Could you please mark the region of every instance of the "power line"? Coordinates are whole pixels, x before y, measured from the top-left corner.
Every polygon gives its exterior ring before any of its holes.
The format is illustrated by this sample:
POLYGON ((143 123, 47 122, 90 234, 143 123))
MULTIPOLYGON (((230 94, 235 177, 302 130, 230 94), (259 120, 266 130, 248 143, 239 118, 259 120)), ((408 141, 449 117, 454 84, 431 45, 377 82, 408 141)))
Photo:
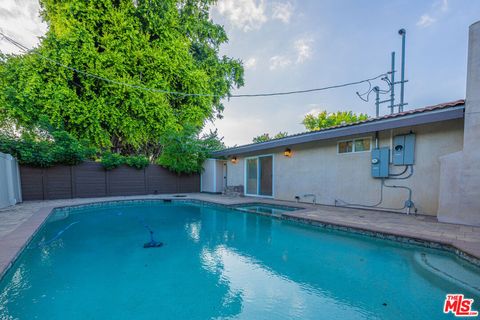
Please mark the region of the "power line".
MULTIPOLYGON (((189 96, 212 97, 224 97, 224 96, 215 94, 193 93, 189 93, 152 88, 140 85, 136 85, 110 79, 69 66, 63 64, 55 60, 46 57, 33 49, 30 49, 0 31, 0 35, 7 41, 26 53, 31 52, 39 56, 43 59, 57 65, 80 74, 110 83, 129 87, 135 89, 153 92, 187 97, 189 96)), ((317 88, 299 90, 249 94, 233 94, 226 97, 231 98, 266 97, 309 93, 322 91, 357 85, 369 82, 388 75, 383 73, 374 77, 352 82, 317 88)))

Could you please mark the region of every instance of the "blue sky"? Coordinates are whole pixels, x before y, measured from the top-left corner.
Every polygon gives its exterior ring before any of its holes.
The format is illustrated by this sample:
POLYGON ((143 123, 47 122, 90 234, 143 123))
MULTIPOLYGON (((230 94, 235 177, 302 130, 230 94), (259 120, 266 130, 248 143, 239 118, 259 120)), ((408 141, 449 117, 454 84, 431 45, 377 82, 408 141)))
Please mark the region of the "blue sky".
MULTIPOLYGON (((399 59, 401 39, 397 32, 402 27, 407 30, 406 76, 409 81, 406 86, 406 100, 408 109, 464 98, 465 94, 466 63, 468 26, 480 18, 480 0, 419 0, 415 1, 397 0, 382 1, 330 0, 220 0, 212 10, 212 16, 215 21, 224 25, 231 41, 222 48, 222 54, 242 59, 246 65, 245 78, 246 85, 234 93, 252 93, 301 89, 326 86, 373 77, 390 69, 390 51, 396 51, 399 59)), ((301 121, 308 112, 348 110, 374 115, 374 102, 365 103, 356 97, 355 92, 366 90, 367 85, 309 94, 278 97, 233 99, 225 102, 224 118, 208 124, 207 128, 217 128, 227 145, 250 143, 252 137, 264 133, 286 131, 291 134, 304 131, 301 121)), ((34 0, 0 0, 0 28, 25 44, 33 46, 37 43, 36 38, 44 33, 46 28, 38 17, 38 2, 34 0)), ((5 52, 13 49, 4 42, 0 42, 0 49, 5 52)))

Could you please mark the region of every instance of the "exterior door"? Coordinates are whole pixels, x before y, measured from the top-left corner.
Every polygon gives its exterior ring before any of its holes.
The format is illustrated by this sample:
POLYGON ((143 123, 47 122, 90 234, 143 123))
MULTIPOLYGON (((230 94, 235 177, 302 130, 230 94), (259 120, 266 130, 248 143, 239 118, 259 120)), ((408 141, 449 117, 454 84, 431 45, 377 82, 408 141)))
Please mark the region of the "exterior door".
POLYGON ((268 155, 266 156, 260 156, 256 157, 246 158, 245 167, 246 165, 245 172, 245 194, 248 195, 258 196, 273 197, 273 155, 268 155))
POLYGON ((260 178, 259 185, 259 195, 266 196, 273 196, 272 188, 273 184, 272 185, 273 175, 273 156, 266 156, 264 157, 259 157, 259 173, 260 178))

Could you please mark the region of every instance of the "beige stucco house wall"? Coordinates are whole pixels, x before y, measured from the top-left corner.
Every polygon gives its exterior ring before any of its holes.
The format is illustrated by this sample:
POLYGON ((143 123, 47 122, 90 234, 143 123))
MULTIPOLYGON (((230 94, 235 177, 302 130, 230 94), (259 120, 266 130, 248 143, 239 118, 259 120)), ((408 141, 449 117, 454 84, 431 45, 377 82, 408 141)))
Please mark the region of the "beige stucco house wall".
MULTIPOLYGON (((255 153, 237 156, 237 163, 227 162, 227 186, 245 185, 245 157, 266 154, 274 154, 273 177, 273 197, 277 199, 294 201, 297 195, 301 197, 306 194, 316 194, 318 204, 334 205, 336 199, 358 204, 367 205, 376 204, 380 200, 381 179, 371 178, 371 151, 341 154, 337 153, 337 142, 351 138, 360 137, 372 137, 372 149, 375 143, 374 133, 295 145, 291 146, 292 156, 288 157, 283 155, 285 148, 265 150, 255 153)), ((411 178, 404 180, 386 180, 386 184, 408 186, 413 190, 413 200, 419 213, 431 215, 436 215, 438 207, 440 168, 440 157, 461 150, 463 145, 463 119, 452 120, 423 125, 383 131, 379 131, 379 147, 387 146, 392 149, 392 136, 412 132, 416 134, 414 173, 411 178)), ((407 191, 402 189, 384 188, 384 201, 380 207, 395 208, 402 208, 407 197, 407 191)), ((391 165, 390 170, 391 174, 398 172, 403 168, 391 165)), ((302 198, 302 201, 312 201, 311 198, 302 198)))
POLYGON ((463 149, 458 152, 449 154, 443 157, 442 160, 440 179, 440 200, 438 214, 439 221, 446 222, 480 226, 480 20, 469 27, 469 34, 466 99, 465 110, 464 143, 463 149))
POLYGON ((15 158, 10 155, 6 154, 0 152, 0 209, 10 206, 14 205, 22 201, 21 189, 20 180, 20 174, 19 170, 18 163, 15 158))
MULTIPOLYGON (((363 207, 376 204, 382 199, 377 209, 387 209, 404 208, 410 189, 412 193, 412 200, 418 213, 437 216, 439 221, 469 225, 480 226, 480 20, 470 26, 469 31, 466 99, 454 101, 379 117, 352 124, 347 124, 260 143, 237 146, 215 152, 214 156, 221 159, 236 159, 227 163, 227 186, 245 185, 246 158, 253 156, 273 155, 273 170, 270 165, 270 158, 261 158, 250 162, 251 183, 258 182, 256 194, 272 195, 274 199, 294 201, 298 198, 304 201, 313 201, 312 193, 316 198, 317 203, 328 205, 345 205, 363 207), (383 188, 383 199, 381 193, 382 179, 372 178, 372 150, 359 153, 337 153, 337 142, 358 138, 370 137, 373 149, 378 135, 378 147, 388 147, 391 153, 393 146, 393 136, 415 132, 415 155, 414 172, 403 180, 395 180, 403 167, 390 165, 390 172, 385 185, 394 185, 399 188, 383 188), (291 152, 289 157, 284 155, 287 148, 291 152), (262 171, 261 159, 267 169, 262 171), (262 177, 256 179, 254 170, 262 177), (273 180, 270 186, 270 175, 272 171, 273 180)), ((380 166, 386 162, 380 157, 375 159, 380 166)), ((380 149, 379 154, 386 150, 380 149)))
POLYGON ((203 168, 201 176, 201 192, 216 193, 220 193, 224 190, 226 181, 225 176, 226 171, 225 164, 226 161, 220 161, 213 159, 207 159, 203 164, 203 168))

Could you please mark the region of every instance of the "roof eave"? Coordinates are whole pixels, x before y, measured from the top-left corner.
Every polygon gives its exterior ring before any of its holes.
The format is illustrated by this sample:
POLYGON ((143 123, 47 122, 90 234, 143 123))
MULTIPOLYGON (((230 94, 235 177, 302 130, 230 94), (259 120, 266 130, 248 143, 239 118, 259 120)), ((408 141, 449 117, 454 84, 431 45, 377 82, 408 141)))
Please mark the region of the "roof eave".
POLYGON ((360 134, 405 127, 425 124, 456 119, 464 118, 464 104, 460 106, 408 115, 387 119, 376 120, 359 124, 303 134, 265 142, 235 147, 219 151, 213 153, 212 156, 217 157, 231 156, 271 149, 305 143, 360 134))

